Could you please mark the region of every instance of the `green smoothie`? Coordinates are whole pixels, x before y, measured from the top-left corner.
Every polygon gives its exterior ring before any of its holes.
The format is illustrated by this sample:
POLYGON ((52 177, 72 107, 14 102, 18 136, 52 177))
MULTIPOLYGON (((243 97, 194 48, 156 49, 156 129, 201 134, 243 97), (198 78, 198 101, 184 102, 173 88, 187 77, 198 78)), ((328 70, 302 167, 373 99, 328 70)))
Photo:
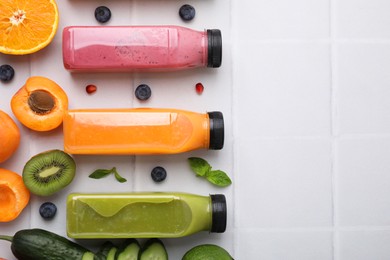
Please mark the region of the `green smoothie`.
POLYGON ((154 193, 101 194, 69 194, 67 202, 67 232, 69 237, 76 238, 118 238, 167 237, 179 237, 188 235, 203 230, 212 230, 213 220, 213 204, 210 196, 203 196, 181 193, 159 193, 154 193))

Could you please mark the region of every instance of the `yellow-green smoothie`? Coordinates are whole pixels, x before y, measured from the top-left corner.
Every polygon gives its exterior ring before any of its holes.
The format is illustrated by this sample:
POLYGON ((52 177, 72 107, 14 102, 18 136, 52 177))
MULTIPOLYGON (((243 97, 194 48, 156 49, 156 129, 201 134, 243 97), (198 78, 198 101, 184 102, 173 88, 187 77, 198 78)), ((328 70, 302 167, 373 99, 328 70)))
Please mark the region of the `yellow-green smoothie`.
POLYGON ((189 235, 201 231, 224 232, 226 225, 226 201, 224 195, 216 195, 204 196, 182 193, 165 193, 157 192, 155 193, 137 193, 115 194, 69 194, 67 202, 67 232, 69 237, 76 238, 123 238, 170 237, 179 237, 189 235))

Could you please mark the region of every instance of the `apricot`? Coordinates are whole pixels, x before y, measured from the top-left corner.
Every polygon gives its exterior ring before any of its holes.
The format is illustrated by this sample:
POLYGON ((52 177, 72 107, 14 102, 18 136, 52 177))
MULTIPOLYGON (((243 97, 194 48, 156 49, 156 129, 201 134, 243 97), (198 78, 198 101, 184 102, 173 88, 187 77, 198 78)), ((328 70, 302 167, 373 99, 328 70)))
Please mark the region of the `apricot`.
POLYGON ((62 122, 64 113, 68 107, 68 97, 62 88, 55 82, 47 78, 38 76, 28 78, 24 86, 11 98, 11 107, 14 114, 19 121, 25 126, 36 131, 49 131, 58 127, 62 122))
POLYGON ((18 127, 13 120, 8 114, 3 111, 0 110, 0 163, 4 162, 5 161, 11 157, 17 149, 20 143, 20 132, 18 127))
POLYGON ((0 168, 0 222, 8 222, 13 220, 19 216, 22 211, 27 205, 29 201, 30 197, 30 193, 24 184, 22 177, 18 174, 9 170, 0 168))

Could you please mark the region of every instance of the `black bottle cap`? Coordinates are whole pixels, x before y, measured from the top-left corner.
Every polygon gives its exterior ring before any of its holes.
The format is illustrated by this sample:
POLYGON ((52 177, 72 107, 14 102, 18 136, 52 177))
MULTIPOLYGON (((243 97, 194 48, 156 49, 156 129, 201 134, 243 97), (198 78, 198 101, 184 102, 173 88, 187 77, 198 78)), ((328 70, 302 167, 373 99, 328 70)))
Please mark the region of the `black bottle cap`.
POLYGON ((221 233, 225 232, 227 223, 227 210, 226 199, 224 195, 222 194, 213 194, 215 195, 210 195, 211 199, 212 209, 212 224, 210 232, 217 233, 221 233))
POLYGON ((220 150, 223 148, 224 144, 224 123, 223 114, 220 112, 215 111, 217 112, 208 112, 210 125, 210 134, 209 149, 214 150, 220 150))
POLYGON ((207 30, 208 42, 208 62, 207 66, 209 67, 216 68, 221 66, 222 60, 222 38, 221 31, 217 29, 209 29, 207 30))

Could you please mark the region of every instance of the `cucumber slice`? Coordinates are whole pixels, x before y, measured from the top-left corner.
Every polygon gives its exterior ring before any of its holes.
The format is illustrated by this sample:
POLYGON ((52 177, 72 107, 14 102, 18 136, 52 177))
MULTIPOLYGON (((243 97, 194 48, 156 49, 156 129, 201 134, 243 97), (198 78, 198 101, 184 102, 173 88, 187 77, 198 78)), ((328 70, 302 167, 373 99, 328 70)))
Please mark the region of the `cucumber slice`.
POLYGON ((117 249, 113 243, 109 241, 108 241, 103 244, 98 252, 95 256, 94 260, 114 260, 115 258, 115 254, 117 250, 117 249))
POLYGON ((149 239, 145 244, 143 248, 139 253, 139 260, 168 260, 168 255, 164 245, 161 240, 154 238, 153 239, 149 239))
POLYGON ((118 250, 115 257, 116 260, 136 260, 138 259, 138 255, 141 248, 137 240, 135 239, 126 239, 123 244, 118 250))
POLYGON ((85 252, 82 257, 82 260, 94 260, 95 255, 91 252, 87 251, 89 252, 85 252))
POLYGON ((115 260, 115 256, 118 249, 116 247, 112 247, 108 253, 107 256, 106 260, 115 260))

